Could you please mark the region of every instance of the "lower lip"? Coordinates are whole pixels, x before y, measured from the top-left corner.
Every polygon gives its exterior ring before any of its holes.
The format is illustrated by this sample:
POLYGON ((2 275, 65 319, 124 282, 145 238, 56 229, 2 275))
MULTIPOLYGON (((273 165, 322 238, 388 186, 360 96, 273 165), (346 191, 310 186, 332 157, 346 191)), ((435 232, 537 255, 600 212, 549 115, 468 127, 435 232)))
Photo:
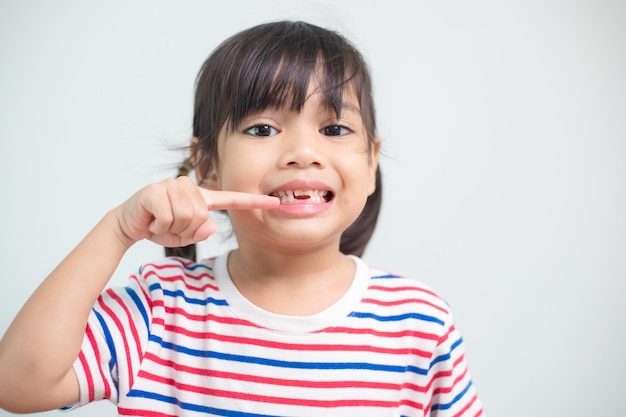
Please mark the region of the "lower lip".
POLYGON ((301 202, 295 202, 288 204, 281 204, 277 207, 271 210, 273 213, 287 217, 312 217, 324 212, 329 209, 332 204, 332 200, 328 202, 318 203, 309 203, 304 200, 301 202))

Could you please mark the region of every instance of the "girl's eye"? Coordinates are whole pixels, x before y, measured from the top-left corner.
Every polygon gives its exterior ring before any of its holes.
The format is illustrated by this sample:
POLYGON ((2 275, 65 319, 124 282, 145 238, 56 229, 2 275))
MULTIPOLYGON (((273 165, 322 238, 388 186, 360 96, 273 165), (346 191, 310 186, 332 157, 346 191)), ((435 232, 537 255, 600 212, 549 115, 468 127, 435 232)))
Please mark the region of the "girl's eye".
POLYGON ((349 128, 339 125, 331 125, 324 127, 321 131, 321 133, 327 136, 343 136, 348 134, 352 132, 349 128))
POLYGON ((275 135, 279 132, 274 128, 268 125, 255 125, 246 130, 245 132, 253 136, 260 137, 270 137, 275 135))

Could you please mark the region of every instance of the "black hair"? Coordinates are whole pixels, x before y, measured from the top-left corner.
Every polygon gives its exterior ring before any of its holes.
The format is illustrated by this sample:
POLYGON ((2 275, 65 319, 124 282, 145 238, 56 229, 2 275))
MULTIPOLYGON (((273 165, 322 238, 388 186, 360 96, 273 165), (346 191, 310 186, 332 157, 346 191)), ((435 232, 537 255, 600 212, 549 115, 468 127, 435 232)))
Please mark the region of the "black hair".
MULTIPOLYGON (((203 64, 196 80, 193 123, 193 135, 197 140, 193 150, 195 166, 207 174, 219 164, 217 144, 220 131, 226 123, 229 129, 235 129, 245 116, 271 108, 287 108, 299 112, 307 99, 308 87, 312 76, 317 77, 325 106, 340 116, 345 88, 356 95, 367 135, 369 152, 378 146, 371 79, 364 59, 354 46, 340 34, 305 22, 280 21, 256 26, 238 33, 222 43, 203 64)), ((382 187, 380 169, 376 168, 376 190, 368 198, 361 214, 341 236, 340 249, 343 253, 361 256, 374 231, 382 201, 382 187)), ((195 259, 195 244, 184 248, 166 248, 166 254, 195 259)), ((179 175, 184 175, 188 167, 182 166, 179 175)))

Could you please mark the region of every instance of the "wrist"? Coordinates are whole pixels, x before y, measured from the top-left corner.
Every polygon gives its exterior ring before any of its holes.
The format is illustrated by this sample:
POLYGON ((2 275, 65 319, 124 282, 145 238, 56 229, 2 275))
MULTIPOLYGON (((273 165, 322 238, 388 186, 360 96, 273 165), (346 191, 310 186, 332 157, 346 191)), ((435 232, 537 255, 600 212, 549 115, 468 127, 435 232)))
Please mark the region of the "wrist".
POLYGON ((139 239, 135 239, 130 236, 125 232, 120 219, 119 207, 116 207, 105 214, 103 218, 100 223, 108 230, 110 231, 115 238, 115 241, 119 243, 121 249, 125 251, 135 244, 139 239))

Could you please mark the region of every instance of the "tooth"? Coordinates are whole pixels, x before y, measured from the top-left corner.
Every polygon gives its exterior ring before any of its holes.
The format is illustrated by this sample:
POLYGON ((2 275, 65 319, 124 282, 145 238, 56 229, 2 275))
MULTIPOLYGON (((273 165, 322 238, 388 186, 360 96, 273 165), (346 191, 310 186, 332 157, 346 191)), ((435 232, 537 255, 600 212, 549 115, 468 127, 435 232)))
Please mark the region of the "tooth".
POLYGON ((280 198, 283 204, 289 204, 294 202, 297 197, 304 196, 309 196, 309 203, 321 203, 327 201, 331 192, 324 190, 307 190, 298 189, 294 190, 290 190, 278 191, 271 194, 280 198))

